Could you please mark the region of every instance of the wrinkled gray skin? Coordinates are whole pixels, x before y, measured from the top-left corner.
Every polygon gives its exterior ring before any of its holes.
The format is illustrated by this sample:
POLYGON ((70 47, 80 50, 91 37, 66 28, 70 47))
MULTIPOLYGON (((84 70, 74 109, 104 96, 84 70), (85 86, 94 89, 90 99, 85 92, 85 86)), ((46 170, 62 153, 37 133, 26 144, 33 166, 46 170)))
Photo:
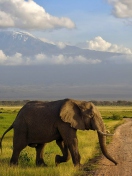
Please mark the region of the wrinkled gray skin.
POLYGON ((63 162, 67 162, 72 156, 72 160, 75 167, 80 165, 80 155, 78 149, 78 141, 76 133, 78 129, 81 130, 97 130, 100 145, 102 152, 105 156, 105 157, 111 161, 116 165, 117 163, 108 153, 106 149, 106 142, 105 129, 103 121, 101 116, 94 104, 90 102, 80 101, 69 99, 60 100, 51 102, 32 101, 23 106, 12 125, 6 130, 1 139, 0 145, 2 149, 2 140, 4 136, 9 130, 14 129, 13 146, 13 153, 10 162, 11 165, 18 165, 18 158, 20 153, 26 146, 35 147, 36 149, 36 165, 42 165, 46 166, 45 161, 44 163, 43 157, 44 147, 46 143, 56 140, 56 144, 58 145, 62 152, 62 156, 56 154, 55 161, 56 165, 63 162))

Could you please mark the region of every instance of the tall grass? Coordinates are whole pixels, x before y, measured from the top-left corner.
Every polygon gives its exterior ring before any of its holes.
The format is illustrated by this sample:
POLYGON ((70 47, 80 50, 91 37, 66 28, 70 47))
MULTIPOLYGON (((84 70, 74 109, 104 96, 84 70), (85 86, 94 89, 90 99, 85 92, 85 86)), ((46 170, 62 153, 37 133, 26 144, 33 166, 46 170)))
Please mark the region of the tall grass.
POLYGON ((103 118, 108 118, 114 116, 112 115, 117 115, 124 118, 127 117, 128 118, 132 118, 132 106, 99 106, 98 108, 101 113, 103 118))
MULTIPOLYGON (((25 148, 21 153, 19 159, 19 166, 17 167, 11 167, 10 168, 9 163, 12 153, 12 141, 13 131, 8 132, 3 140, 2 147, 3 145, 3 151, 1 155, 0 153, 0 176, 30 176, 62 176, 60 175, 67 176, 73 176, 82 174, 85 171, 73 167, 72 160, 68 161, 67 163, 63 163, 56 167, 55 164, 54 159, 56 154, 61 154, 60 150, 54 141, 46 145, 44 153, 44 157, 45 163, 49 166, 47 167, 36 167, 35 162, 35 149, 28 147, 25 148)), ((84 164, 88 163, 88 161, 94 157, 99 151, 97 151, 98 141, 97 135, 95 131, 79 131, 77 132, 79 144, 79 149, 81 157, 81 163, 84 164)), ((0 107, 0 137, 6 129, 11 125, 14 120, 19 109, 20 108, 13 107, 15 108, 5 107, 0 107)), ((122 121, 118 120, 114 121, 110 119, 106 119, 105 122, 106 125, 109 130, 113 130, 115 126, 116 126, 122 121)), ((106 113, 105 110, 101 109, 101 111, 106 113)))

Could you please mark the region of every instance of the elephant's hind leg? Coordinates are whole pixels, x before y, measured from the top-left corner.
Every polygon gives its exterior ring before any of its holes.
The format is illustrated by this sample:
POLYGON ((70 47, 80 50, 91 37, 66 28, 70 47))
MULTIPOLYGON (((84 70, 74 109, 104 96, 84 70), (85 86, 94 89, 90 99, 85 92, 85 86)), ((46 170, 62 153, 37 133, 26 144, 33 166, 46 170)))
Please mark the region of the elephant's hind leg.
POLYGON ((18 158, 20 153, 27 145, 26 139, 25 139, 23 135, 22 137, 18 136, 20 137, 19 139, 17 134, 16 136, 16 132, 14 132, 13 145, 13 151, 12 156, 10 162, 11 167, 13 165, 18 165, 18 158))
POLYGON ((70 153, 67 146, 65 144, 63 140, 57 140, 56 142, 60 149, 61 149, 63 156, 57 155, 56 154, 55 160, 56 166, 59 164, 63 162, 67 162, 71 157, 70 153))
POLYGON ((46 144, 38 144, 36 148, 36 165, 39 166, 47 166, 44 161, 43 159, 43 155, 44 147, 46 144))

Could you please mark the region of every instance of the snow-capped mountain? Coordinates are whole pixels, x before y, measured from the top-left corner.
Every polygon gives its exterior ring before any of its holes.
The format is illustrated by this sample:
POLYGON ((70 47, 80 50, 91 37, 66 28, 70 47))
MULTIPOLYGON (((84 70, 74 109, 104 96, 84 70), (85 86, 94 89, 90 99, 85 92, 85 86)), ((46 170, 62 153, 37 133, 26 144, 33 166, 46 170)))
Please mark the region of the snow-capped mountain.
POLYGON ((7 55, 13 55, 17 53, 20 53, 24 56, 30 56, 35 55, 39 53, 45 53, 47 54, 52 51, 49 50, 53 50, 53 52, 56 48, 56 46, 46 43, 45 43, 39 39, 35 37, 29 33, 23 32, 5 31, 0 31, 0 49, 7 55))
POLYGON ((29 38, 30 37, 35 38, 33 35, 27 32, 20 31, 16 32, 14 30, 13 34, 12 32, 10 32, 13 37, 14 40, 18 39, 19 40, 23 40, 25 43, 29 38))
POLYGON ((0 50, 2 50, 6 55, 11 56, 16 54, 17 53, 21 53, 23 57, 24 56, 33 56, 39 54, 44 54, 48 56, 57 55, 63 54, 64 55, 68 57, 72 56, 73 57, 81 55, 81 56, 93 59, 103 59, 111 57, 120 54, 115 53, 103 52, 90 50, 86 49, 82 49, 78 47, 74 46, 69 46, 67 45, 63 48, 59 48, 58 46, 48 43, 44 42, 38 38, 37 38, 31 34, 26 32, 24 32, 18 31, 20 32, 12 31, 0 31, 0 50))

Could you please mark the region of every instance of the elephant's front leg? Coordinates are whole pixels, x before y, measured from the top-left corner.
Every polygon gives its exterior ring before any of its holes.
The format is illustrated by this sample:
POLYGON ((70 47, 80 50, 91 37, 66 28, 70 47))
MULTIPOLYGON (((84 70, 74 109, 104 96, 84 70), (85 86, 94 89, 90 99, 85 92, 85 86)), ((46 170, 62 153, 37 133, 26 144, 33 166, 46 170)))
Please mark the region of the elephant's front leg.
POLYGON ((43 155, 44 147, 46 144, 38 144, 36 148, 36 165, 39 166, 47 166, 44 161, 43 159, 43 155))
POLYGON ((57 140, 56 142, 60 149, 61 149, 63 156, 57 155, 56 154, 55 160, 56 166, 61 163, 63 162, 67 162, 71 157, 70 153, 67 146, 64 142, 63 140, 57 140))
POLYGON ((73 139, 72 138, 68 144, 68 147, 70 151, 72 158, 72 159, 74 166, 80 166, 80 158, 81 160, 78 148, 78 139, 76 138, 73 139))

